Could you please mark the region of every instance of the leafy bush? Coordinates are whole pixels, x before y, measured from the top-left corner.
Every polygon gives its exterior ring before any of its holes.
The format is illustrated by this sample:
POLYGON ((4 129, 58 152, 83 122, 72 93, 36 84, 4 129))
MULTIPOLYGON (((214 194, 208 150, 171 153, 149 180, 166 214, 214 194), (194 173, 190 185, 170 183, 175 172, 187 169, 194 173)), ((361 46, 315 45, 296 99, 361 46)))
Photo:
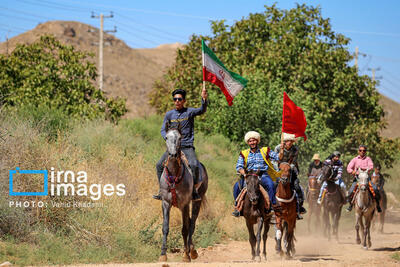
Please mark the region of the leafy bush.
POLYGON ((83 52, 76 51, 73 46, 63 45, 51 35, 46 35, 30 45, 18 45, 10 55, 0 55, 0 105, 7 107, 15 107, 19 108, 27 106, 33 107, 38 106, 45 106, 52 110, 59 110, 72 117, 93 119, 99 116, 116 122, 126 111, 125 100, 107 98, 102 91, 95 88, 96 68, 94 64, 88 61, 90 54, 83 52))

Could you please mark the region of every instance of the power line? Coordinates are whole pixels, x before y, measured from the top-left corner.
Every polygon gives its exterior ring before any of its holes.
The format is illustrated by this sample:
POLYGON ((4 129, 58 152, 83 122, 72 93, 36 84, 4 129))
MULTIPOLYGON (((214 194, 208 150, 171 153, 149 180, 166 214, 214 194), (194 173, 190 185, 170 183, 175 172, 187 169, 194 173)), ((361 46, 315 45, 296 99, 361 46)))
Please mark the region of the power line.
POLYGON ((31 19, 23 17, 12 15, 0 13, 1 16, 9 17, 14 18, 19 20, 23 20, 32 22, 39 23, 40 21, 33 19, 31 19))
POLYGON ((68 0, 68 2, 73 2, 81 4, 87 4, 93 7, 94 6, 105 8, 113 9, 117 9, 127 11, 132 11, 142 13, 153 14, 171 16, 178 17, 182 17, 195 19, 214 20, 221 20, 218 18, 213 18, 209 17, 192 15, 184 14, 169 12, 152 10, 138 9, 134 8, 122 7, 106 5, 89 2, 72 0, 68 0))
POLYGON ((55 20, 55 18, 46 17, 42 16, 38 16, 37 14, 30 13, 19 10, 8 8, 0 7, 0 9, 12 11, 16 12, 30 16, 44 19, 51 20, 55 20))
POLYGON ((396 37, 400 37, 400 34, 396 33, 392 33, 378 32, 368 32, 364 31, 348 30, 338 30, 338 32, 344 32, 360 34, 375 35, 383 36, 396 37))
POLYGON ((174 37, 185 39, 186 37, 181 36, 174 34, 170 32, 164 31, 154 26, 147 24, 142 23, 135 20, 130 17, 124 15, 120 13, 118 13, 118 15, 119 17, 128 19, 129 21, 146 27, 154 30, 161 33, 166 34, 170 36, 176 36, 174 37))

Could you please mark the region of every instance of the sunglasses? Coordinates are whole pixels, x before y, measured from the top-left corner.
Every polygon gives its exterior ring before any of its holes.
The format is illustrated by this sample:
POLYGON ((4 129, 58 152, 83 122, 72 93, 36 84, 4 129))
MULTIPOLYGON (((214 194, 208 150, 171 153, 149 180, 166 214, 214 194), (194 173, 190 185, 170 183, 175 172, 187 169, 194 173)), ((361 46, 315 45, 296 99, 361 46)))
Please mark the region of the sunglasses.
POLYGON ((366 152, 368 150, 364 150, 360 149, 359 152, 366 152))
POLYGON ((182 101, 184 99, 182 98, 175 98, 174 96, 173 101, 182 101))

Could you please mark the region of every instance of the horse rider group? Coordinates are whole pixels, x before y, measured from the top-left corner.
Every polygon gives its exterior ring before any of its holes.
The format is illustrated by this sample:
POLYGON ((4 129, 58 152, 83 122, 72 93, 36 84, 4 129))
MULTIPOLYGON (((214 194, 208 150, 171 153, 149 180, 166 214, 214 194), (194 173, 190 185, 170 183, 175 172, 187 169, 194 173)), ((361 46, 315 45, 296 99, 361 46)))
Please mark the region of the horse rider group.
MULTIPOLYGON (((298 158, 299 148, 294 144, 296 135, 284 133, 281 139, 281 144, 277 145, 273 151, 268 147, 259 147, 261 139, 260 134, 254 131, 251 131, 246 134, 244 139, 249 148, 240 152, 236 167, 236 171, 240 173, 242 178, 234 185, 233 192, 235 201, 245 185, 244 177, 247 172, 252 171, 259 172, 260 183, 268 193, 271 202, 273 211, 279 209, 276 200, 276 183, 274 183, 279 176, 275 167, 274 163, 288 162, 291 167, 291 189, 296 192, 297 202, 297 218, 302 219, 301 215, 307 211, 303 208, 304 196, 298 177, 299 171, 297 159, 298 158)), ((166 130, 165 126, 167 122, 178 124, 182 135, 181 144, 181 149, 188 161, 189 166, 192 172, 194 181, 192 200, 197 201, 201 200, 196 188, 199 178, 199 168, 194 146, 194 117, 202 114, 206 112, 208 103, 207 99, 209 95, 204 87, 201 94, 202 98, 200 108, 187 108, 184 106, 186 102, 186 91, 182 89, 177 89, 172 92, 172 98, 174 102, 175 109, 168 111, 164 118, 161 131, 161 135, 165 139, 166 130)), ((372 170, 373 166, 372 160, 366 156, 366 146, 363 145, 359 147, 359 155, 350 162, 347 168, 347 172, 355 176, 353 183, 348 193, 349 206, 348 211, 351 211, 352 206, 351 201, 353 194, 356 191, 358 168, 372 170)), ((341 178, 343 170, 343 164, 340 160, 341 152, 335 151, 325 160, 324 164, 332 164, 336 183, 340 186, 344 199, 346 194, 346 187, 341 178)), ((169 152, 165 152, 157 163, 156 166, 158 181, 160 181, 164 166, 164 164, 169 152)), ((379 195, 377 187, 371 183, 370 190, 376 200, 378 213, 381 211, 379 204, 379 195)), ((308 172, 310 176, 312 168, 321 168, 322 166, 318 155, 314 155, 313 161, 308 172)), ((324 183, 321 188, 320 195, 318 201, 320 204, 322 194, 326 184, 324 183)), ((161 201, 160 192, 152 197, 161 201)), ((237 217, 241 214, 236 209, 232 214, 237 217)))
MULTIPOLYGON (((279 177, 271 161, 275 161, 279 163, 286 162, 290 164, 291 168, 291 189, 296 191, 298 207, 297 208, 297 215, 298 219, 302 219, 301 214, 307 211, 303 208, 304 196, 298 178, 298 167, 297 160, 299 148, 293 144, 295 140, 295 135, 283 133, 282 143, 277 146, 274 151, 271 151, 269 147, 258 147, 261 139, 260 134, 254 131, 251 131, 245 134, 245 141, 249 146, 250 148, 240 152, 236 167, 237 172, 241 173, 241 179, 235 183, 233 190, 234 199, 236 200, 239 195, 241 190, 245 185, 244 177, 246 173, 251 171, 260 172, 260 183, 268 193, 272 206, 272 208, 275 212, 279 207, 276 201, 276 182, 279 177)), ((235 209, 232 215, 236 217, 240 217, 240 212, 235 209)))
MULTIPOLYGON (((354 176, 353 182, 349 190, 350 191, 346 191, 346 186, 342 179, 343 168, 343 164, 340 159, 341 153, 335 150, 324 162, 324 164, 331 165, 333 169, 333 173, 332 177, 335 181, 336 184, 340 187, 340 191, 342 194, 343 199, 348 201, 350 206, 346 209, 349 213, 352 209, 352 201, 355 194, 357 190, 357 182, 358 178, 359 170, 365 170, 372 171, 374 167, 373 163, 370 157, 366 156, 367 148, 365 145, 360 145, 358 151, 359 155, 351 160, 346 169, 349 174, 354 176)), ((370 181, 369 184, 369 190, 376 202, 376 207, 378 212, 382 212, 380 205, 380 195, 378 185, 376 185, 370 181)), ((321 205, 322 196, 324 193, 327 183, 324 181, 321 187, 319 195, 317 202, 321 205)), ((315 154, 313 158, 314 162, 310 164, 310 169, 314 168, 315 164, 323 165, 317 162, 321 160, 319 160, 319 155, 315 154)), ((380 175, 380 165, 378 165, 373 175, 380 175)), ((384 179, 378 179, 383 182, 381 182, 383 187, 384 179)), ((311 173, 309 168, 309 178, 311 173)))

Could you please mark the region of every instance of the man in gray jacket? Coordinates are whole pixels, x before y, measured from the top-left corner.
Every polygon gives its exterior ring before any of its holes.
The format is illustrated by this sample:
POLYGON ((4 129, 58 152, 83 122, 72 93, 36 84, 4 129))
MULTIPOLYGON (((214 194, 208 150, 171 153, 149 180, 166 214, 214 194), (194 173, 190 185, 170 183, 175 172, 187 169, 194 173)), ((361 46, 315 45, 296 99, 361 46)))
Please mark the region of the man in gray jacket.
MULTIPOLYGON (((188 108, 184 107, 186 100, 186 91, 182 89, 177 89, 172 92, 173 101, 175 105, 175 109, 168 111, 164 118, 161 130, 161 134, 165 141, 166 138, 166 131, 165 127, 167 122, 179 124, 182 136, 181 143, 181 149, 188 160, 193 175, 194 183, 192 199, 194 201, 200 201, 201 199, 200 195, 199 195, 195 186, 198 182, 199 176, 199 168, 194 146, 194 117, 205 113, 207 108, 207 100, 208 96, 207 91, 204 87, 201 94, 202 99, 200 108, 188 108)), ((165 152, 157 163, 156 166, 158 181, 160 181, 164 166, 163 165, 168 156, 168 152, 165 152)), ((157 195, 153 195, 154 199, 161 200, 160 191, 157 195)))

